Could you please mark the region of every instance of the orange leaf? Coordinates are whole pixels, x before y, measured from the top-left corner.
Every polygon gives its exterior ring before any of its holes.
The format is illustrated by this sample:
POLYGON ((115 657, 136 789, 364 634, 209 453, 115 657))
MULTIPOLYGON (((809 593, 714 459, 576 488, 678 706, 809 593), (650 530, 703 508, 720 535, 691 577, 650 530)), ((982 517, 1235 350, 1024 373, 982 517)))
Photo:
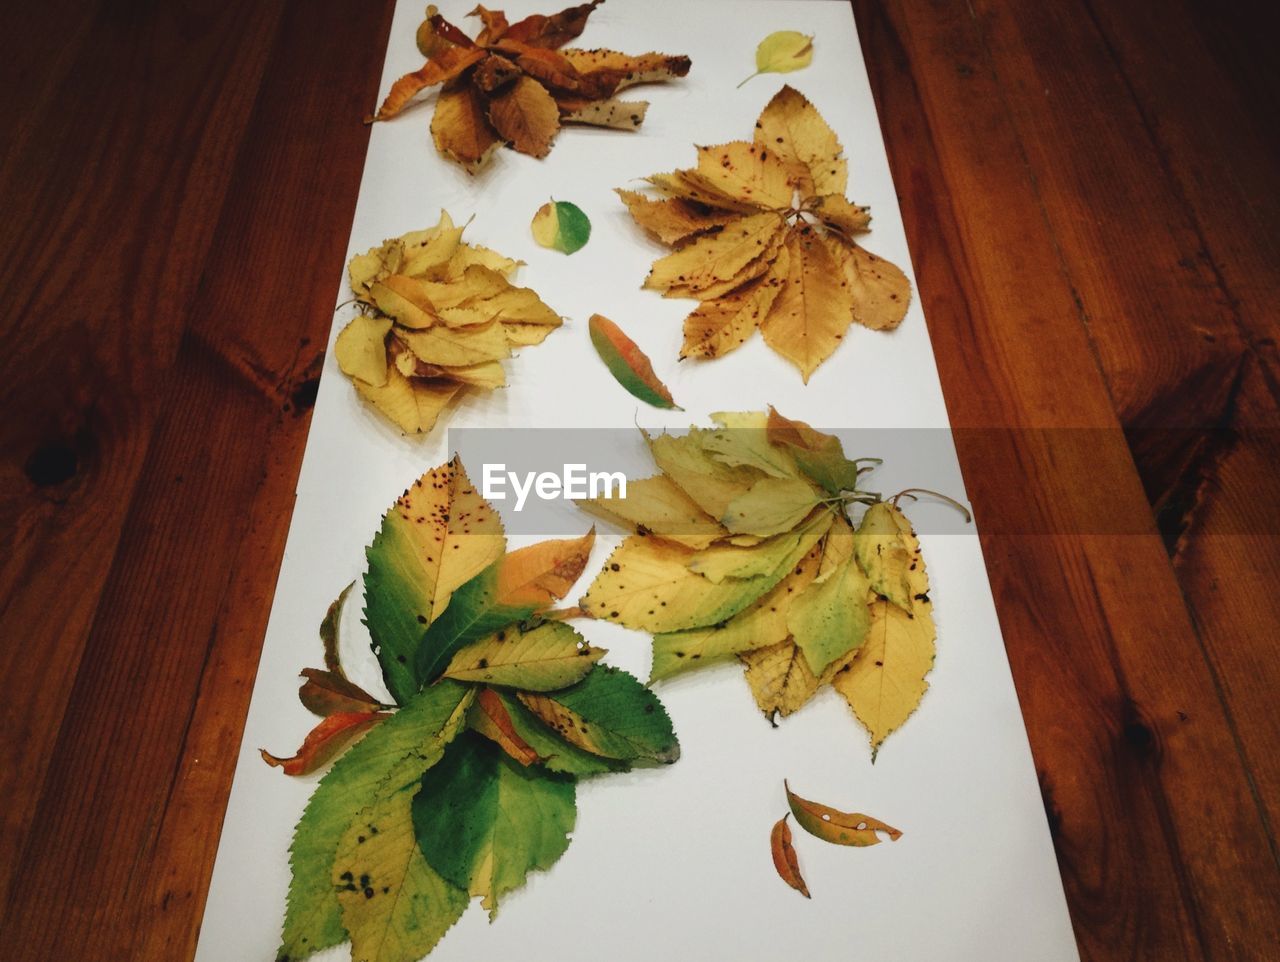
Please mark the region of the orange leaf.
POLYGON ((792 842, 792 835, 787 820, 787 815, 773 826, 771 834, 771 850, 773 862, 778 875, 784 882, 807 898, 811 898, 807 885, 800 872, 797 858, 792 842))
POLYGON ((491 46, 504 36, 509 28, 509 23, 504 12, 500 10, 490 10, 482 5, 478 5, 467 15, 480 17, 483 27, 475 42, 482 46, 491 46))
POLYGON ((376 114, 371 120, 379 121, 388 119, 398 114, 411 99, 423 89, 449 81, 486 56, 486 51, 480 48, 447 47, 440 51, 419 70, 405 75, 396 81, 376 114))
POLYGON ((501 141, 488 121, 484 100, 477 91, 468 85, 442 91, 438 100, 431 126, 433 140, 438 150, 461 164, 470 172, 474 172, 487 158, 489 154, 501 141))
POLYGON ((584 569, 594 543, 595 531, 594 527, 582 538, 545 541, 508 553, 501 561, 497 576, 497 598, 501 604, 513 606, 533 605, 540 609, 563 597, 577 581, 584 569))
POLYGON ((295 755, 289 758, 281 758, 271 754, 264 749, 259 749, 263 760, 273 767, 281 767, 285 774, 293 776, 311 774, 338 755, 346 745, 384 719, 391 716, 387 713, 351 712, 330 715, 312 729, 295 755))
POLYGON ((801 827, 814 836, 833 844, 862 847, 878 844, 881 840, 876 832, 887 833, 891 841, 896 841, 902 836, 902 832, 872 817, 859 813, 846 813, 800 797, 792 793, 784 780, 784 785, 791 810, 801 827))
POLYGON ((537 752, 519 735, 501 698, 495 690, 486 687, 481 689, 475 701, 477 711, 473 716, 472 727, 478 732, 493 741, 515 760, 526 767, 542 759, 537 752))

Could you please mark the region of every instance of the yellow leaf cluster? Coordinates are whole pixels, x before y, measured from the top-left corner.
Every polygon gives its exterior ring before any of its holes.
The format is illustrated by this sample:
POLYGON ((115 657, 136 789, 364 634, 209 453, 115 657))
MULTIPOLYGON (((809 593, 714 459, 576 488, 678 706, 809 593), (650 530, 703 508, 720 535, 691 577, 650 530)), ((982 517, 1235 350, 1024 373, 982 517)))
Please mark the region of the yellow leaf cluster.
POLYGON ((847 168, 838 139, 813 105, 796 90, 786 85, 767 105, 757 121, 752 140, 698 148, 697 166, 647 178, 658 196, 618 190, 635 222, 675 251, 655 262, 644 284, 668 297, 694 298, 702 303, 686 318, 681 356, 713 360, 737 348, 758 328, 769 346, 797 367, 805 380, 833 353, 854 320, 874 330, 892 330, 903 320, 910 300, 910 283, 899 268, 862 248, 854 239, 869 230, 870 212, 846 199, 847 168))
POLYGON ((538 344, 563 321, 532 290, 515 286, 508 279, 519 263, 481 246, 467 244, 446 212, 434 228, 402 235, 350 260, 349 284, 362 311, 339 333, 334 350, 340 369, 351 378, 359 394, 407 433, 428 432, 454 397, 468 389, 494 390, 507 382, 503 362, 515 348, 538 344))
POLYGON ((845 459, 839 440, 774 412, 714 414, 715 427, 645 438, 661 474, 628 484, 625 498, 593 498, 582 506, 634 531, 614 552, 579 604, 588 615, 654 634, 651 682, 710 664, 739 659, 758 707, 771 719, 798 711, 826 684, 840 691, 871 736, 873 750, 912 713, 923 695, 934 652, 934 630, 924 560, 912 527, 897 506, 857 490, 858 463, 845 459), (854 526, 847 513, 851 504, 870 504, 854 526))
POLYGON ((690 68, 689 57, 650 53, 634 56, 609 50, 559 49, 582 32, 592 11, 603 0, 595 0, 549 15, 536 14, 510 24, 503 12, 479 6, 473 11, 484 27, 473 40, 430 7, 416 37, 420 51, 427 60, 423 67, 396 80, 372 121, 396 117, 421 91, 441 85, 431 129, 437 150, 473 173, 485 164, 496 147, 504 142, 520 153, 545 157, 562 124, 575 123, 633 131, 642 123, 649 103, 619 99, 616 94, 627 87, 685 76, 690 68))

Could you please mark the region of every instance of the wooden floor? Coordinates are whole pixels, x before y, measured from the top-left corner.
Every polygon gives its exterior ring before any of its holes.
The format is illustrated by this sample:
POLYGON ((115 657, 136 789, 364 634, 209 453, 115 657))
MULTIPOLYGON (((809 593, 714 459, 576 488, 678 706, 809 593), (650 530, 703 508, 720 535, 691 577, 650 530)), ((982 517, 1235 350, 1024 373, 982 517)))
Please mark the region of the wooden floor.
MULTIPOLYGON (((1203 0, 903 0, 854 2, 932 335, 1034 753, 1081 952, 1086 959, 1280 959, 1280 733, 1276 705, 1280 682, 1280 357, 1280 74, 1265 12, 1203 0), (1091 430, 995 432, 990 427, 1091 430)), ((138 3, 47 0, 6 10, 1 63, 0 272, 5 303, 0 356, 0 935, 6 960, 185 960, 194 944, 286 530, 367 140, 359 119, 375 101, 390 4, 213 0, 138 3)))

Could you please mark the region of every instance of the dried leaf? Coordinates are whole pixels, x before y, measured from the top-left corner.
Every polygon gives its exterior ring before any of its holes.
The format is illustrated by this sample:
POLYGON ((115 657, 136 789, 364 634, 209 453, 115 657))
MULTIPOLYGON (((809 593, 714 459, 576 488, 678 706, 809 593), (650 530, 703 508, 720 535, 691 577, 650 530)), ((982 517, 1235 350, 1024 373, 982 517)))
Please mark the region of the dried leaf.
POLYGON ((314 727, 295 754, 287 758, 278 757, 261 748, 260 753, 263 760, 273 767, 280 767, 286 775, 295 776, 310 774, 322 767, 334 758, 353 740, 389 716, 385 714, 361 711, 331 714, 314 727))
POLYGON ((536 157, 543 157, 548 153, 559 127, 559 109, 554 100, 544 87, 530 77, 522 76, 509 87, 496 95, 489 102, 488 117, 496 132, 517 151, 536 157))
POLYGON ((436 149, 474 173, 486 162, 494 147, 505 140, 517 151, 541 158, 548 152, 561 121, 632 130, 642 123, 648 103, 619 101, 613 96, 624 87, 685 76, 691 64, 687 57, 650 53, 635 57, 608 50, 557 50, 582 32, 599 0, 550 15, 534 14, 511 25, 503 12, 479 6, 472 12, 483 25, 474 42, 431 7, 417 33, 418 48, 428 62, 420 69, 397 79, 374 119, 385 120, 397 115, 421 90, 443 84, 431 126, 436 149))
POLYGON ((594 314, 589 321, 589 333, 594 348, 614 378, 633 396, 655 407, 666 409, 679 409, 672 398, 670 391, 657 376, 647 355, 613 322, 599 314, 594 314))
POLYGON ((833 844, 862 847, 878 844, 881 840, 877 833, 887 834, 891 842, 901 838, 902 832, 874 818, 858 813, 846 813, 803 798, 793 793, 784 782, 789 805, 800 826, 811 835, 833 844))
POLYGON ((798 861, 792 842, 792 837, 786 815, 774 825, 771 834, 771 853, 774 866, 779 877, 791 887, 807 898, 811 897, 807 886, 800 872, 798 861))
POLYGON ((531 226, 534 239, 540 246, 569 254, 579 251, 588 242, 591 231, 591 224, 585 213, 573 203, 562 201, 552 201, 539 208, 534 217, 531 226))
POLYGON ((639 529, 652 535, 691 548, 703 548, 727 534, 722 525, 706 513, 677 485, 664 474, 649 478, 628 481, 625 497, 615 496, 590 498, 578 503, 614 521, 620 521, 633 530, 639 529))
POLYGON ((334 350, 341 369, 353 379, 357 392, 408 433, 428 432, 446 406, 463 387, 492 391, 507 384, 501 361, 511 355, 511 347, 538 344, 563 321, 532 290, 514 286, 506 278, 519 264, 488 249, 463 243, 462 231, 444 211, 436 227, 403 235, 352 259, 349 268, 352 290, 365 309, 339 334, 334 350))
POLYGON ((847 168, 838 139, 812 105, 791 87, 784 87, 761 112, 752 140, 697 148, 697 167, 652 175, 646 180, 664 196, 658 200, 633 191, 618 191, 636 223, 676 250, 655 262, 643 286, 661 291, 665 297, 695 298, 703 303, 686 318, 681 357, 717 358, 738 348, 758 326, 771 347, 798 367, 806 380, 833 353, 854 319, 869 327, 889 330, 902 320, 911 292, 902 272, 861 248, 851 239, 869 229, 870 211, 846 199, 847 168))
POLYGON ((299 698, 304 707, 323 718, 342 713, 376 712, 386 707, 366 691, 335 672, 309 668, 305 668, 300 673, 306 680, 299 690, 299 698))

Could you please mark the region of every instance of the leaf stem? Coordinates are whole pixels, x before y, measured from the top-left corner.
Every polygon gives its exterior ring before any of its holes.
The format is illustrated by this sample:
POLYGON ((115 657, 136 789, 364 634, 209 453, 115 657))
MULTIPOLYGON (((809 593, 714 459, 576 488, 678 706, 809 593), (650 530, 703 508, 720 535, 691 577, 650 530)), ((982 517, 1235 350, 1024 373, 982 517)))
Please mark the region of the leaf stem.
POLYGON ((941 500, 954 508, 964 516, 966 523, 972 523, 972 515, 968 508, 957 500, 934 490, 921 488, 907 488, 886 499, 896 507, 899 500, 904 497, 908 497, 913 500, 918 500, 917 494, 926 494, 941 500))

